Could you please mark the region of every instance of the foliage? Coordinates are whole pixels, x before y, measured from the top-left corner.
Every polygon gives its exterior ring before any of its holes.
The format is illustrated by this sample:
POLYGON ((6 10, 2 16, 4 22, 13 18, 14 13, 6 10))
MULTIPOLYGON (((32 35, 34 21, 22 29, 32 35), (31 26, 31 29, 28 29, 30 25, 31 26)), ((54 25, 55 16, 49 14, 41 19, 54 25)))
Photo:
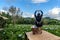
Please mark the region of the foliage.
POLYGON ((60 25, 60 20, 49 18, 51 17, 47 17, 43 18, 43 24, 48 25, 60 25))
POLYGON ((34 24, 34 18, 20 18, 22 19, 18 19, 17 24, 34 24), (27 23, 27 21, 28 21, 28 22, 27 23))
MULTIPOLYGON (((19 17, 18 13, 14 18, 10 15, 9 14, 8 12, 7 14, 5 13, 3 11, 1 16, 4 16, 8 18, 7 23, 13 23, 12 17, 14 19, 16 24, 34 24, 35 19, 33 18, 28 18, 30 17, 25 18, 21 17, 21 14, 19 17), (28 21, 28 22, 27 23, 27 21, 28 21)), ((52 19, 48 17, 44 18, 43 19, 43 24, 48 25, 60 25, 60 20, 54 19, 52 19)))
MULTIPOLYGON (((30 25, 26 24, 28 25, 24 24, 25 25, 21 24, 21 25, 16 24, 14 28, 12 24, 11 24, 7 27, 2 31, 1 31, 0 35, 1 33, 0 37, 1 35, 1 40, 25 40, 25 33, 31 31, 31 26, 33 25, 30 25)), ((42 28, 45 30, 58 36, 60 36, 60 25, 44 25, 42 28)))
POLYGON ((32 25, 22 25, 24 26, 20 25, 15 25, 15 27, 12 27, 14 26, 10 24, 9 27, 5 28, 3 32, 1 32, 1 34, 2 40, 5 40, 3 39, 8 40, 24 40, 25 38, 25 33, 31 31, 31 30, 30 26, 32 25))
MULTIPOLYGON (((15 6, 10 6, 7 13, 3 12, 2 12, 1 16, 4 16, 8 18, 7 23, 18 24, 34 24, 34 20, 36 19, 27 17, 26 18, 22 17, 23 13, 24 12, 21 12, 20 8, 14 7, 15 6), (10 15, 11 14, 13 15, 10 15), (27 23, 27 21, 28 21, 28 22, 27 23)), ((51 17, 44 17, 43 20, 42 20, 44 25, 60 25, 60 20, 49 18, 51 17)))
POLYGON ((0 28, 4 28, 5 24, 6 24, 6 22, 1 16, 0 19, 0 28))
POLYGON ((49 32, 58 36, 60 36, 60 25, 45 25, 44 24, 43 29, 49 32))
POLYGON ((21 17, 21 15, 24 13, 19 10, 21 9, 13 6, 12 6, 8 9, 9 11, 12 15, 12 20, 14 22, 12 22, 14 26, 18 18, 18 16, 21 17), (20 15, 19 16, 19 14, 20 14, 20 15))

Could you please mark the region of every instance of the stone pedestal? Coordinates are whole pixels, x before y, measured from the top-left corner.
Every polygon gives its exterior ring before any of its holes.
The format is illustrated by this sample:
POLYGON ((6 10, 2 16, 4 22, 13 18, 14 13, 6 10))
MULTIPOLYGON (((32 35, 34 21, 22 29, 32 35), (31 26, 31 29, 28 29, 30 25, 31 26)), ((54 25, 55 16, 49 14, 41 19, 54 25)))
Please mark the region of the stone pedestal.
POLYGON ((50 33, 43 30, 42 29, 42 34, 37 34, 33 35, 32 32, 28 32, 26 33, 27 39, 28 40, 60 40, 60 37, 54 35, 50 33))
POLYGON ((40 27, 33 26, 32 29, 32 34, 42 34, 42 28, 40 27))

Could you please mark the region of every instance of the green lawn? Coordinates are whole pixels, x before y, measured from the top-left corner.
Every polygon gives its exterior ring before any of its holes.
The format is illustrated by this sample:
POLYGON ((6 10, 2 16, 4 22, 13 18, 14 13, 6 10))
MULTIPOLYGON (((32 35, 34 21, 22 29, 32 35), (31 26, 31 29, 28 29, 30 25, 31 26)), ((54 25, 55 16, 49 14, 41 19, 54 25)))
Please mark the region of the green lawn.
MULTIPOLYGON (((27 32, 31 31, 31 26, 33 25, 27 25, 29 24, 24 25, 26 24, 17 25, 17 23, 14 27, 11 23, 10 25, 7 26, 9 27, 4 28, 4 30, 0 32, 0 36, 1 38, 0 39, 3 40, 25 40, 25 32, 27 32)), ((58 36, 60 36, 60 25, 43 25, 42 29, 52 33, 58 36)))

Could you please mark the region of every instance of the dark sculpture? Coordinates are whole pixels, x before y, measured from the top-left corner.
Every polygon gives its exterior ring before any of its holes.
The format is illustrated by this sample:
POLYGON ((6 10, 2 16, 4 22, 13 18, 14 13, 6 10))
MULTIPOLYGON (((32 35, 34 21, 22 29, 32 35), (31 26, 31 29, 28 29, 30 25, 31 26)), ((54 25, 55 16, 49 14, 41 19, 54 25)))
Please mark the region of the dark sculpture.
POLYGON ((32 28, 33 35, 34 34, 41 34, 42 32, 42 28, 41 28, 43 24, 42 18, 43 14, 44 13, 40 10, 36 10, 34 14, 35 18, 35 24, 32 28), (38 12, 38 13, 37 14, 37 12, 38 12))
POLYGON ((35 16, 35 24, 37 27, 42 27, 43 23, 42 21, 43 12, 41 10, 37 10, 35 11, 34 16, 35 16), (37 12, 39 12, 37 13, 37 12), (36 14, 37 14, 37 15, 36 14))

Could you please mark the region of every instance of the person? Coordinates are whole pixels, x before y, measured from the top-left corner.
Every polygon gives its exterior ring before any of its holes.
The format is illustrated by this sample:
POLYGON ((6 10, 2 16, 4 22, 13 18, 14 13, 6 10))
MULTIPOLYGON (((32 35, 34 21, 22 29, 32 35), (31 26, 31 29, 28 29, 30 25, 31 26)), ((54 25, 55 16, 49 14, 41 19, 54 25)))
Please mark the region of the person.
POLYGON ((32 30, 33 30, 33 34, 35 34, 35 33, 40 33, 41 34, 42 33, 42 28, 41 28, 43 24, 42 20, 43 12, 41 10, 37 10, 35 11, 34 16, 35 16, 35 22, 34 23, 35 25, 33 26, 32 30), (36 13, 38 14, 36 15, 36 13), (38 13, 37 13, 38 12, 38 13))

